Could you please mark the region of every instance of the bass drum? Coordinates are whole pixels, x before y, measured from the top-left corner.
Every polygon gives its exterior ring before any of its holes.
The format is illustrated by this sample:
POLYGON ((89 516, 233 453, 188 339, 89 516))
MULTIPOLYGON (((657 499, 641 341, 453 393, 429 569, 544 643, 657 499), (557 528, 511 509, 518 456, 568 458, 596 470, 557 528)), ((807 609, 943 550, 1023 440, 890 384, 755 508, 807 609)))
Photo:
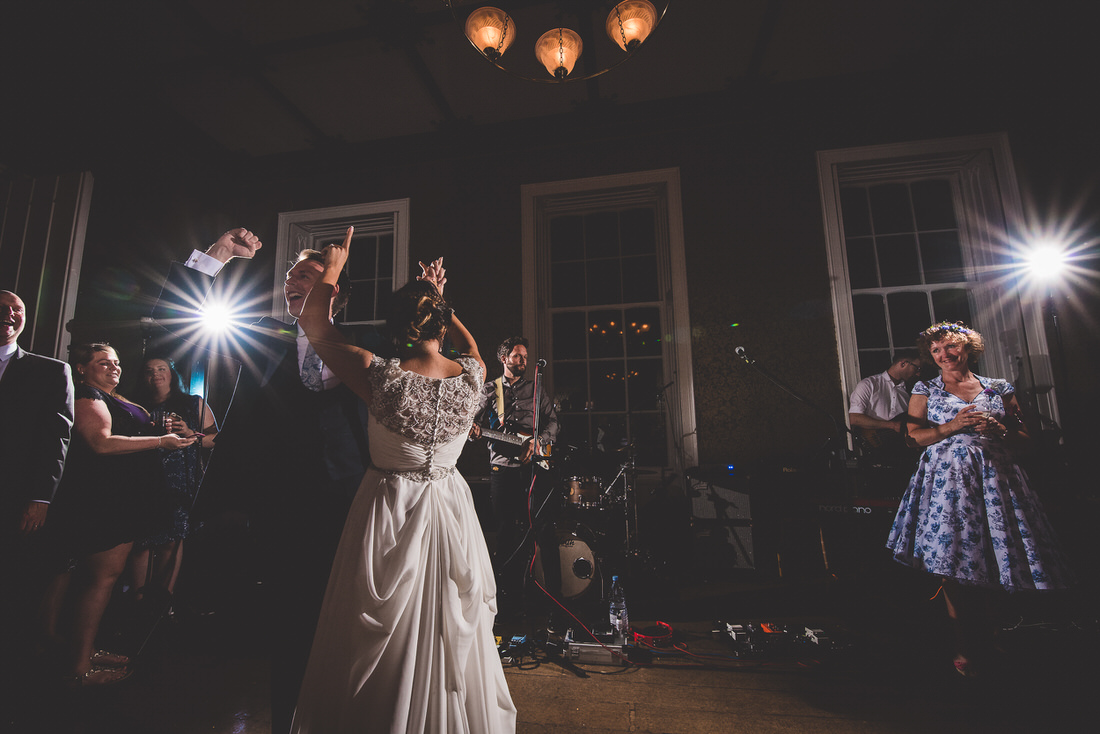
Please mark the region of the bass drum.
MULTIPOLYGON (((600 565, 595 549, 594 535, 590 529, 579 523, 563 523, 558 526, 558 549, 560 558, 561 578, 561 589, 546 589, 563 600, 578 600, 594 595, 599 599, 602 593, 602 581, 600 571, 600 565)), ((545 585, 545 576, 541 551, 536 547, 534 574, 540 584, 545 585)))

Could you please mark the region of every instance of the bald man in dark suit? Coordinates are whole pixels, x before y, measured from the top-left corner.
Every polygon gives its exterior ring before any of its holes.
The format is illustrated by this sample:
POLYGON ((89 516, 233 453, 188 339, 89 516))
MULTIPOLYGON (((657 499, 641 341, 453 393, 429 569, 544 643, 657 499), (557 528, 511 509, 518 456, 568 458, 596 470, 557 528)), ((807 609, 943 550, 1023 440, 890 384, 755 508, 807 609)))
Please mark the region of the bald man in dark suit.
POLYGON ((39 554, 36 542, 62 474, 73 423, 74 391, 70 368, 66 363, 25 351, 16 343, 27 321, 24 302, 13 292, 0 289, 0 599, 0 624, 5 652, 13 645, 27 642, 28 617, 38 601, 38 582, 46 581, 38 566, 39 554))

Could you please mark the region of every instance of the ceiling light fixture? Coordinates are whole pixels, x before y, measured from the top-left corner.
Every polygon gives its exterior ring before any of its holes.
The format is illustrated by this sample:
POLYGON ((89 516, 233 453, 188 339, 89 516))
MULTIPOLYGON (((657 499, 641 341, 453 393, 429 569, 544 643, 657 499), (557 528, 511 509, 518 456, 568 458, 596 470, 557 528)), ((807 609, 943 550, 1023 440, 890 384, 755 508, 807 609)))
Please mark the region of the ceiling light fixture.
MULTIPOLYGON (((496 7, 487 6, 474 9, 466 18, 464 28, 466 37, 482 56, 496 67, 508 73, 530 81, 556 83, 587 80, 607 72, 629 59, 653 32, 666 13, 671 0, 664 0, 660 10, 649 0, 622 0, 618 2, 577 2, 573 0, 562 0, 556 3, 511 3, 528 9, 542 10, 544 24, 547 6, 558 6, 552 21, 558 25, 545 31, 535 43, 534 55, 549 74, 550 78, 522 72, 515 64, 504 65, 502 58, 518 36, 517 25, 509 13, 496 7), (585 48, 582 33, 594 43, 592 29, 602 22, 608 37, 620 50, 592 51, 588 63, 576 74, 572 73, 585 48), (600 61, 591 62, 595 56, 606 57, 614 53, 613 62, 600 65, 600 61), (577 24, 579 31, 566 27, 566 17, 577 24), (596 71, 587 71, 591 66, 600 66, 596 71)), ((443 0, 458 21, 458 15, 454 7, 456 0, 443 0)), ((536 11, 532 23, 539 23, 536 11)))

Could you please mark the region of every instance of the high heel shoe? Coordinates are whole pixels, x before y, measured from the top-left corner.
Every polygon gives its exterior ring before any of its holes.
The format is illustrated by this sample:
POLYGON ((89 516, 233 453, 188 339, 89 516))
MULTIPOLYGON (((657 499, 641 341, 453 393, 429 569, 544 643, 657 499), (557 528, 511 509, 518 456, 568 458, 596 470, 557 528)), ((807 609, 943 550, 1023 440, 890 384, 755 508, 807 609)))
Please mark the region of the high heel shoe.
POLYGON ((956 671, 961 675, 968 678, 973 678, 978 677, 977 672, 972 661, 962 657, 956 657, 953 662, 956 671))
POLYGON ((123 654, 114 653, 103 650, 97 650, 89 657, 93 667, 108 668, 122 668, 128 666, 132 660, 129 657, 123 654))
POLYGON ((73 689, 116 684, 130 677, 132 670, 128 668, 107 668, 93 667, 83 673, 74 673, 63 676, 62 681, 67 688, 73 689))

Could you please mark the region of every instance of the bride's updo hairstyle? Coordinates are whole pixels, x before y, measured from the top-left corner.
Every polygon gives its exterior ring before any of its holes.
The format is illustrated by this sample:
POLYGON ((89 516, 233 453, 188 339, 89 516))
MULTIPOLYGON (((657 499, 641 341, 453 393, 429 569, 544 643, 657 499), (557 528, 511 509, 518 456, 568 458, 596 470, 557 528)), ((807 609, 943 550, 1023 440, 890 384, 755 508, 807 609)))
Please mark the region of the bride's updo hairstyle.
POLYGON ((392 294, 387 319, 387 327, 395 344, 399 348, 411 346, 422 341, 436 339, 442 340, 445 335, 452 311, 447 306, 445 301, 432 284, 424 281, 412 281, 392 294))

